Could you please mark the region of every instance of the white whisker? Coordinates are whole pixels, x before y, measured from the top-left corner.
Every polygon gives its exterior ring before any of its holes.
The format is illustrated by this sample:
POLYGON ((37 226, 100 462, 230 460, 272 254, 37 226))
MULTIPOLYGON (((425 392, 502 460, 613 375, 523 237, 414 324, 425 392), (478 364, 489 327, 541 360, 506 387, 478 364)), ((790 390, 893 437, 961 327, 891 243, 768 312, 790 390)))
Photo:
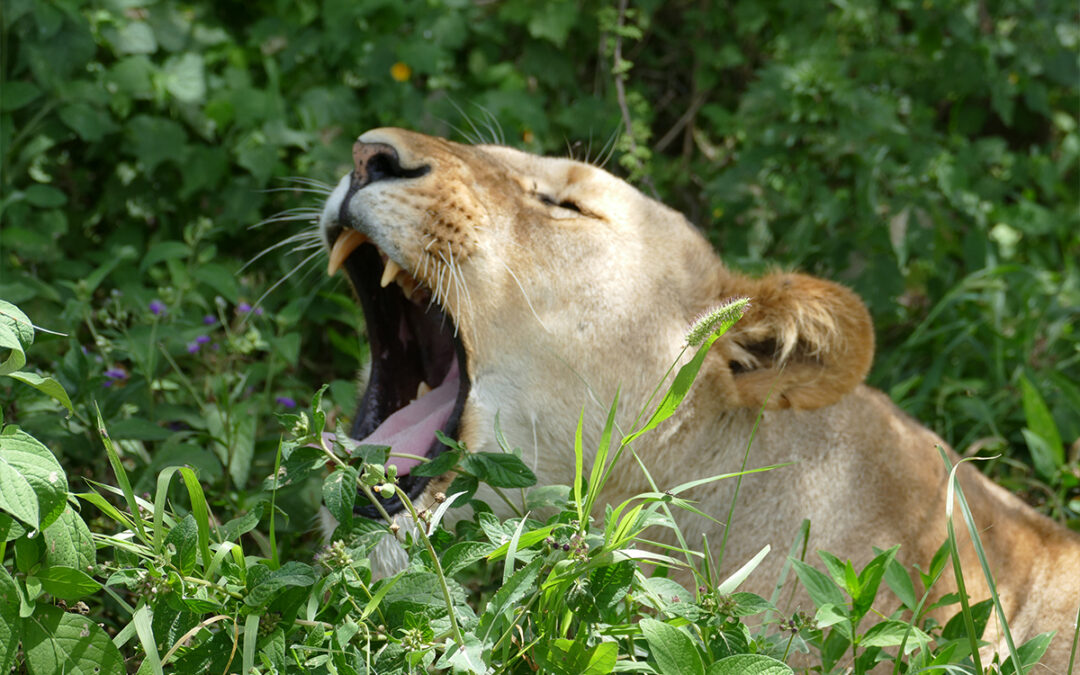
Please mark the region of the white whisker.
POLYGON ((255 308, 259 307, 264 299, 292 276, 304 266, 323 253, 321 251, 316 251, 302 260, 287 273, 278 281, 273 284, 269 289, 262 294, 254 304, 255 308))
POLYGON ((500 262, 514 280, 522 294, 531 312, 544 331, 550 333, 550 331, 543 322, 536 311, 528 295, 517 276, 509 266, 504 261, 500 260, 500 262))

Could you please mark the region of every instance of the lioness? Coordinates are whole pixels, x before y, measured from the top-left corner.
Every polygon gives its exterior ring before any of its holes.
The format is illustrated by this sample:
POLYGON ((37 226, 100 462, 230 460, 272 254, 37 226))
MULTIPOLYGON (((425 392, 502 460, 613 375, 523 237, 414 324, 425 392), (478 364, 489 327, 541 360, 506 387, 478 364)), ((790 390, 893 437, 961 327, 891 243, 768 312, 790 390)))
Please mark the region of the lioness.
MULTIPOLYGON (((777 273, 756 280, 729 271, 687 219, 597 167, 567 159, 545 158, 494 145, 468 146, 399 129, 378 129, 363 134, 353 148, 354 171, 342 178, 325 205, 320 225, 330 256, 330 272, 345 268, 366 315, 372 358, 371 371, 352 432, 355 438, 392 445, 395 451, 423 457, 439 451, 437 428, 475 450, 496 451, 495 416, 510 444, 519 447, 542 484, 570 484, 573 474, 572 436, 582 405, 586 405, 585 448, 595 448, 608 406, 618 390, 624 431, 682 349, 688 325, 700 312, 731 296, 749 296, 753 304, 743 319, 714 345, 686 401, 673 418, 634 445, 661 489, 698 477, 738 470, 759 409, 765 408, 750 453, 750 465, 794 464, 743 479, 724 563, 733 570, 769 543, 773 552, 742 587, 768 597, 804 518, 811 519, 809 551, 824 549, 863 566, 878 548, 901 544, 900 561, 925 567, 945 538, 946 471, 935 449, 943 440, 895 407, 885 395, 862 384, 874 352, 871 318, 858 296, 840 285, 801 274, 777 273)), ((978 521, 1016 643, 1045 631, 1058 631, 1045 662, 1055 672, 1064 672, 1080 595, 1080 537, 1050 521, 967 465, 959 468, 960 481, 978 521)), ((637 466, 624 462, 602 496, 613 503, 651 489, 637 466)), ((721 517, 731 502, 735 481, 719 481, 693 492, 703 510, 721 517)), ((405 490, 420 499, 447 484, 408 475, 418 460, 396 460, 405 490)), ((716 542, 723 536, 718 524, 677 511, 681 527, 693 541, 703 530, 716 542)), ((989 595, 970 545, 962 553, 969 589, 976 600, 989 595)), ((986 632, 996 650, 1004 646, 994 623, 986 632)), ((953 588, 951 577, 940 582, 939 594, 953 588)), ((795 600, 812 612, 808 597, 795 600)))

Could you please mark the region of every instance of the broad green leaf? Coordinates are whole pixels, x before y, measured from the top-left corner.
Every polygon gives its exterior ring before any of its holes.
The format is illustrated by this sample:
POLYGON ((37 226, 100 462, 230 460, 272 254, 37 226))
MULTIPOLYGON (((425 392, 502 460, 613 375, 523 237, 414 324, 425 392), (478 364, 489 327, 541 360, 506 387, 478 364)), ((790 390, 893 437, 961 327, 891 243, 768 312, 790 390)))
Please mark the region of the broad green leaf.
POLYGON ((918 603, 918 599, 910 575, 897 560, 893 559, 888 564, 884 577, 886 583, 893 592, 901 601, 907 609, 914 610, 918 603))
POLYGON ((80 569, 64 566, 48 566, 38 571, 35 575, 46 592, 59 599, 70 602, 79 600, 100 590, 103 586, 80 569))
POLYGON ((21 429, 12 434, 0 435, 0 508, 35 529, 46 528, 59 517, 65 507, 68 488, 66 477, 62 468, 53 455, 46 447, 21 429))
POLYGON ((740 654, 724 658, 712 664, 706 671, 707 675, 791 675, 794 671, 782 662, 767 656, 755 654, 740 654))
POLYGON ((0 673, 9 673, 16 654, 20 635, 19 596, 14 580, 5 568, 0 565, 0 673))
POLYGON ((455 544, 448 548, 441 558, 441 562, 445 575, 449 577, 454 575, 469 565, 476 562, 489 555, 494 549, 494 545, 486 542, 463 541, 455 544))
POLYGON ((67 203, 67 195, 59 189, 50 185, 40 184, 34 184, 24 191, 25 197, 28 203, 41 208, 56 208, 62 206, 67 203))
POLYGON ((538 645, 533 653, 544 672, 554 675, 606 675, 612 672, 616 665, 618 649, 614 642, 602 642, 589 649, 581 641, 558 638, 538 645))
POLYGON ((248 592, 244 602, 250 607, 264 607, 286 587, 299 586, 305 587, 313 585, 317 579, 316 575, 309 565, 296 561, 285 562, 282 567, 269 573, 266 577, 257 582, 248 592))
POLYGON ((191 255, 191 249, 187 244, 177 241, 163 241, 152 245, 140 261, 140 270, 145 271, 158 263, 169 260, 180 259, 184 259, 191 255))
MULTIPOLYGON (((1053 632, 1044 632, 1033 637, 1018 647, 1016 651, 1023 669, 1027 669, 1038 662, 1048 648, 1054 636, 1053 632)), ((1003 664, 1001 670, 1002 675, 1014 675, 1016 669, 1011 659, 1003 664)), ((1058 638, 1068 640, 1071 636, 1067 633, 1058 638)))
POLYGON ((351 466, 344 466, 333 471, 324 481, 322 487, 323 500, 331 515, 347 530, 351 528, 353 517, 353 510, 356 499, 358 474, 357 469, 351 466))
POLYGON ((23 371, 8 372, 8 376, 19 381, 29 385, 49 396, 60 403, 70 412, 74 412, 69 396, 60 383, 51 377, 44 377, 36 374, 23 371))
POLYGON ((34 340, 34 332, 33 325, 25 314, 14 305, 0 299, 0 358, 4 359, 0 364, 0 375, 7 374, 21 369, 25 362, 25 350, 31 346, 34 340), (4 350, 11 350, 5 358, 4 350))
POLYGON ((182 103, 200 103, 205 99, 206 87, 203 57, 197 52, 188 52, 179 56, 168 59, 163 69, 163 79, 166 90, 182 103))
MULTIPOLYGON (((1065 463, 1065 454, 1061 436, 1054 420, 1043 398, 1036 387, 1031 383, 1027 377, 1022 375, 1020 379, 1022 395, 1022 400, 1027 428, 1045 442, 1046 449, 1049 453, 1049 458, 1044 458, 1040 467, 1039 458, 1033 457, 1036 461, 1036 468, 1045 479, 1056 473, 1057 467, 1065 463), (1045 459, 1051 460, 1050 466, 1045 466, 1045 459)), ((1027 433, 1024 439, 1028 439, 1027 433)), ((1029 448, 1031 443, 1029 439, 1029 448)))
POLYGON ((873 625, 859 640, 859 646, 891 647, 900 645, 909 631, 915 635, 908 635, 908 640, 912 647, 919 643, 925 643, 930 637, 918 629, 902 621, 889 620, 873 625))
POLYGON ((817 607, 828 604, 832 604, 841 607, 845 605, 845 598, 839 587, 827 576, 815 568, 795 558, 790 558, 791 563, 804 587, 817 607))
POLYGON ((166 537, 165 542, 167 548, 171 546, 174 551, 171 561, 184 575, 190 574, 194 569, 197 560, 198 546, 198 526, 192 514, 188 513, 185 517, 175 524, 166 537))
POLYGON ((29 675, 121 675, 125 672, 122 658, 117 648, 105 632, 92 619, 77 614, 67 613, 54 606, 39 605, 33 616, 23 622, 22 641, 29 675))
POLYGON ((82 141, 90 143, 96 143, 102 141, 105 136, 118 130, 119 126, 115 123, 107 110, 96 107, 84 102, 77 102, 65 106, 58 111, 61 121, 79 136, 82 141))
POLYGON ((68 504, 59 518, 44 530, 43 534, 46 545, 46 563, 51 566, 65 566, 85 570, 96 562, 96 549, 90 531, 80 515, 68 504))
MULTIPOLYGON (((41 93, 40 88, 31 82, 14 80, 16 81, 5 81, 3 95, 0 99, 0 112, 6 112, 16 110, 28 104, 36 99, 41 93)), ((1 669, 0 672, 7 672, 1 669)))
POLYGON ((520 458, 512 454, 483 452, 477 452, 465 456, 462 462, 462 468, 475 476, 481 481, 494 487, 505 488, 517 488, 530 487, 536 483, 536 476, 524 463, 520 458))
POLYGON ((650 618, 644 618, 638 624, 649 646, 651 654, 661 675, 704 675, 704 666, 699 652, 691 638, 684 632, 666 623, 650 618))

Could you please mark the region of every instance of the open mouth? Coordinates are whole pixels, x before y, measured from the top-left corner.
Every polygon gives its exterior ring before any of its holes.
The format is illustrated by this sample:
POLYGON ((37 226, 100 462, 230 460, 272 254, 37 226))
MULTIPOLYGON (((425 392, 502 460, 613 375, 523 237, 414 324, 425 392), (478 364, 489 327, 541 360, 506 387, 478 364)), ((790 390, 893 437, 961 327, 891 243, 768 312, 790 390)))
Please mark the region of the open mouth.
MULTIPOLYGON (((358 443, 390 446, 392 453, 407 456, 391 457, 388 463, 397 466, 399 487, 413 500, 425 489, 430 478, 412 475, 411 471, 425 459, 433 459, 445 449, 435 431, 456 439, 469 384, 465 351, 451 318, 432 298, 430 290, 378 249, 359 231, 339 226, 328 233, 333 244, 330 255, 329 274, 344 267, 360 301, 367 328, 371 355, 371 372, 350 434, 358 443)), ((391 515, 404 507, 397 495, 380 503, 391 515)), ((372 503, 357 508, 364 517, 378 518, 380 514, 372 503)))

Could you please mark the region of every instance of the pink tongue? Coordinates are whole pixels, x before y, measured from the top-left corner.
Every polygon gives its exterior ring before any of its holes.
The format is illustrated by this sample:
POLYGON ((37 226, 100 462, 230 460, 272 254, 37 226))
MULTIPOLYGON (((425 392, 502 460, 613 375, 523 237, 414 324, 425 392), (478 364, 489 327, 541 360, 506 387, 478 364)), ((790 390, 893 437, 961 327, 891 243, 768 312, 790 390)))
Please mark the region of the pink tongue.
MULTIPOLYGON (((441 429, 450 417, 460 385, 458 362, 456 356, 448 373, 440 385, 422 397, 408 404, 391 415, 367 437, 360 440, 360 444, 389 445, 393 452, 422 456, 426 456, 435 436, 435 431, 441 429)), ((399 476, 407 475, 421 461, 417 459, 392 457, 388 463, 397 467, 399 476)))

